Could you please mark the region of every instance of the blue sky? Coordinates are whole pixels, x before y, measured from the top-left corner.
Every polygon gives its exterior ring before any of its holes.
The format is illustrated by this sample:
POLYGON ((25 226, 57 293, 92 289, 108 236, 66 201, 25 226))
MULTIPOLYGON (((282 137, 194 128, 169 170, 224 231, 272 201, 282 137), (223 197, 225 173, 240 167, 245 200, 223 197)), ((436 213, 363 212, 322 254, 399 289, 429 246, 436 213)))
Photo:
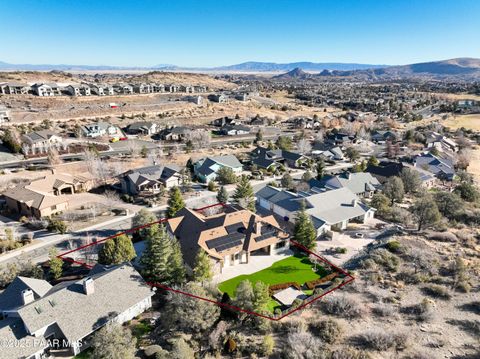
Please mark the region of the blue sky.
POLYGON ((182 66, 213 66, 234 64, 246 61, 290 62, 299 61, 328 62, 351 62, 377 64, 402 64, 459 57, 480 57, 480 1, 476 0, 356 0, 319 0, 315 1, 289 0, 139 0, 135 1, 85 0, 70 1, 36 0, 1 0, 0 7, 2 30, 0 36, 0 60, 11 63, 112 65, 129 66, 150 66, 158 64, 174 64, 182 66))

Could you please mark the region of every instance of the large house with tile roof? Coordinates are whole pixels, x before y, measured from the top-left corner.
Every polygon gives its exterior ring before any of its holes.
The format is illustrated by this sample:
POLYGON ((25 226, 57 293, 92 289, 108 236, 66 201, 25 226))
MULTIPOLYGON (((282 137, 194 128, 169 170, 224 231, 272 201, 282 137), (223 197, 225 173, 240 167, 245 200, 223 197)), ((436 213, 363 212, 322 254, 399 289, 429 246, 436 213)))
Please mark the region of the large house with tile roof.
POLYGON ((151 298, 154 293, 135 269, 129 263, 116 266, 97 268, 93 269, 88 277, 79 280, 60 283, 52 287, 46 281, 42 284, 29 282, 23 283, 25 279, 21 277, 17 283, 13 282, 0 296, 0 303, 17 303, 16 307, 10 308, 6 317, 0 321, 0 339, 15 339, 26 344, 22 347, 12 346, 3 347, 0 351, 0 359, 25 358, 41 359, 50 349, 50 343, 55 339, 70 344, 64 348, 64 356, 76 355, 88 347, 91 335, 110 321, 124 323, 132 319, 151 307, 151 298))
POLYGON ((208 215, 186 208, 182 209, 176 216, 168 221, 167 231, 177 238, 180 243, 185 263, 190 268, 194 267, 196 256, 199 250, 204 250, 210 257, 213 262, 215 272, 220 273, 224 267, 249 263, 250 256, 279 254, 289 248, 289 234, 282 230, 273 216, 261 217, 246 209, 233 205, 224 206, 220 213, 208 215))

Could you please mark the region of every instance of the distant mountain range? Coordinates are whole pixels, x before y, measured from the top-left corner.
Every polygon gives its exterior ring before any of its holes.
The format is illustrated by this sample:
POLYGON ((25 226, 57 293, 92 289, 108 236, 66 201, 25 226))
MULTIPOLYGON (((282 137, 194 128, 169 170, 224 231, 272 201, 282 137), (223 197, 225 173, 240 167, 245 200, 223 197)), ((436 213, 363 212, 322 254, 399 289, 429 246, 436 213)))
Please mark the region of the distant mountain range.
POLYGON ((272 78, 279 80, 295 79, 302 80, 326 77, 335 77, 382 78, 427 77, 449 77, 453 76, 465 78, 480 79, 480 59, 470 58, 458 58, 448 60, 419 63, 399 66, 395 66, 349 63, 321 63, 305 62, 283 63, 261 62, 246 62, 234 65, 207 68, 203 67, 180 67, 175 65, 163 64, 150 67, 134 67, 79 65, 73 65, 61 64, 57 65, 45 64, 41 65, 25 64, 11 64, 0 61, 0 70, 7 71, 50 71, 54 70, 63 71, 91 71, 142 70, 149 71, 153 70, 168 71, 199 72, 236 72, 240 73, 271 72, 287 72, 272 78))
POLYGON ((282 80, 303 80, 316 79, 324 77, 342 77, 365 78, 398 78, 421 77, 456 77, 472 79, 480 79, 480 59, 468 58, 458 58, 447 60, 412 64, 408 65, 383 67, 352 70, 334 70, 326 69, 316 74, 308 73, 300 68, 296 68, 290 71, 280 75, 274 76, 273 79, 282 80))
POLYGON ((307 71, 320 71, 325 69, 346 71, 347 70, 354 70, 386 67, 387 65, 358 64, 354 63, 324 63, 302 62, 287 63, 257 62, 246 62, 234 65, 215 67, 184 67, 168 64, 161 64, 150 67, 130 67, 101 65, 97 66, 92 65, 44 64, 37 65, 33 64, 12 64, 0 61, 0 70, 9 70, 14 71, 18 70, 33 71, 46 71, 57 70, 62 71, 85 70, 92 71, 97 70, 101 71, 110 70, 152 70, 175 71, 196 71, 207 72, 212 71, 219 72, 223 71, 228 72, 276 72, 289 71, 295 68, 301 68, 307 71))

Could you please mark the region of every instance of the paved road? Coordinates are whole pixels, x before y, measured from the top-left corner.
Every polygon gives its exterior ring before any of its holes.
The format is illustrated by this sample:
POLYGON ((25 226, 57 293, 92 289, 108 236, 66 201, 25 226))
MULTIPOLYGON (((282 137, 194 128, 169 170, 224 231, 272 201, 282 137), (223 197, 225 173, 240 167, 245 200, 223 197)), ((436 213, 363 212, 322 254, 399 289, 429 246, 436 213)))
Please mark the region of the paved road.
MULTIPOLYGON (((45 230, 35 232, 34 238, 40 241, 19 251, 13 251, 0 256, 0 265, 21 261, 30 260, 35 263, 43 262, 48 259, 48 253, 51 247, 55 246, 60 253, 75 248, 86 243, 81 240, 87 237, 100 239, 131 228, 134 213, 127 216, 117 217, 105 222, 94 225, 79 231, 62 235, 60 234, 53 234, 45 230)), ((216 202, 216 192, 202 191, 197 196, 186 199, 186 205, 191 208, 200 208, 212 204, 216 202)), ((252 187, 256 193, 274 179, 268 178, 268 179, 252 181, 252 187)), ((336 165, 327 167, 325 171, 334 172, 353 166, 349 163, 341 163, 336 165)), ((146 209, 155 213, 157 217, 162 218, 167 205, 156 207, 146 209)), ((299 179, 305 171, 298 170, 291 175, 295 179, 299 179)), ((229 193, 232 194, 236 185, 230 185, 225 187, 229 193)))

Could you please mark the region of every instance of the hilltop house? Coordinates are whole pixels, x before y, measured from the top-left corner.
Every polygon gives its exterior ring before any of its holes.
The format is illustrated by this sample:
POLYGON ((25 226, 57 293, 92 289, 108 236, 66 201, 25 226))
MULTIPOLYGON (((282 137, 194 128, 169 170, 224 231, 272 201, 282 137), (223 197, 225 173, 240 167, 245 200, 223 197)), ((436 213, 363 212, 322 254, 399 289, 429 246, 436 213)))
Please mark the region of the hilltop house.
POLYGON ((213 102, 220 103, 225 103, 227 100, 227 96, 223 94, 212 94, 208 96, 208 99, 213 102))
POLYGON ((333 176, 324 176, 321 180, 313 179, 309 181, 310 188, 315 188, 329 190, 347 187, 349 189, 358 196, 362 196, 369 199, 381 186, 379 181, 369 173, 358 172, 360 173, 343 172, 342 174, 333 176))
POLYGON ((106 95, 105 90, 104 91, 105 86, 104 85, 96 84, 92 84, 91 86, 90 84, 90 89, 91 93, 98 96, 102 96, 106 95))
POLYGON ((396 134, 394 132, 387 130, 384 131, 376 130, 372 132, 371 137, 372 142, 376 143, 377 144, 384 144, 388 141, 394 142, 397 138, 396 134))
POLYGON ((243 169, 242 165, 237 158, 233 155, 225 155, 219 156, 208 157, 201 159, 193 164, 195 176, 203 183, 207 183, 216 179, 218 170, 221 168, 231 168, 235 174, 239 174, 243 169))
POLYGON ((331 234, 331 230, 342 230, 346 229, 350 221, 354 221, 364 223, 369 219, 374 217, 374 210, 363 204, 355 194, 346 187, 320 192, 313 188, 310 192, 293 193, 270 186, 266 186, 256 194, 257 200, 260 206, 276 214, 281 217, 286 221, 295 222, 296 214, 299 210, 303 200, 306 207, 306 211, 310 216, 319 236, 325 234, 331 234))
POLYGON ((224 267, 249 263, 250 257, 260 255, 268 256, 284 252, 289 246, 289 234, 282 230, 273 216, 261 217, 250 211, 237 206, 230 205, 225 207, 221 213, 208 216, 190 209, 185 208, 178 212, 177 216, 169 220, 167 226, 167 231, 177 238, 181 246, 184 260, 188 267, 194 268, 195 258, 200 249, 204 250, 211 258, 215 272, 220 273, 224 267))
POLYGON ((293 152, 279 149, 272 150, 262 147, 258 147, 250 153, 251 160, 253 165, 255 165, 259 168, 265 169, 274 168, 279 166, 286 165, 292 168, 301 168, 310 159, 307 156, 293 152))
POLYGON ((116 93, 121 94, 133 94, 134 91, 132 86, 127 84, 118 84, 113 86, 116 93))
POLYGON ((422 169, 431 173, 436 177, 441 180, 452 181, 455 176, 455 172, 454 165, 452 160, 448 158, 444 158, 436 156, 431 153, 425 153, 420 155, 419 155, 414 158, 414 167, 422 169))
POLYGON ((0 336, 3 340, 22 341, 25 345, 4 346, 0 352, 0 359, 24 358, 35 359, 46 358, 54 339, 59 340, 60 346, 54 349, 63 351, 62 356, 76 355, 89 347, 92 334, 110 322, 125 323, 152 307, 151 297, 155 294, 135 269, 129 263, 116 266, 106 267, 98 265, 94 267, 87 278, 57 284, 53 287, 46 281, 18 277, 0 296, 0 303, 7 303, 6 319, 0 320, 0 336))
POLYGON ((31 87, 34 94, 41 97, 46 97, 55 96, 55 93, 53 89, 50 85, 42 83, 36 83, 31 87))
POLYGON ((140 193, 145 192, 154 194, 159 192, 162 187, 168 189, 175 186, 179 186, 181 183, 181 179, 180 168, 173 165, 164 166, 154 165, 130 170, 124 173, 119 176, 122 192, 132 195, 136 195, 140 193))
POLYGON ((76 84, 71 84, 65 87, 65 89, 66 93, 72 96, 79 96, 81 95, 80 86, 76 84))
POLYGON ((156 134, 159 130, 157 123, 146 121, 141 121, 130 124, 126 127, 126 131, 128 134, 135 135, 139 134, 144 135, 151 135, 156 134))
POLYGON ((8 83, 4 83, 0 84, 0 93, 5 94, 26 94, 30 91, 30 87, 28 84, 15 82, 6 82, 8 83))
POLYGON ((339 146, 335 146, 321 142, 315 142, 312 148, 311 155, 317 157, 325 159, 323 160, 335 161, 339 161, 344 159, 344 154, 342 150, 339 146))
POLYGON ((134 84, 133 87, 134 92, 141 94, 147 94, 152 92, 152 89, 150 85, 149 84, 141 83, 139 84, 134 84))
POLYGON ((453 140, 445 136, 435 132, 430 132, 425 134, 427 146, 427 149, 431 149, 434 148, 441 152, 458 152, 459 148, 458 144, 453 140))
POLYGON ((105 122, 91 123, 93 124, 84 125, 81 127, 83 136, 93 138, 103 136, 112 136, 117 135, 122 133, 118 127, 105 122))
POLYGON ((7 189, 3 192, 6 202, 6 204, 10 211, 24 215, 38 218, 50 216, 66 210, 69 206, 69 199, 67 195, 90 190, 93 185, 93 181, 89 178, 83 176, 66 174, 59 174, 53 173, 32 181, 26 185, 22 185, 7 189))

